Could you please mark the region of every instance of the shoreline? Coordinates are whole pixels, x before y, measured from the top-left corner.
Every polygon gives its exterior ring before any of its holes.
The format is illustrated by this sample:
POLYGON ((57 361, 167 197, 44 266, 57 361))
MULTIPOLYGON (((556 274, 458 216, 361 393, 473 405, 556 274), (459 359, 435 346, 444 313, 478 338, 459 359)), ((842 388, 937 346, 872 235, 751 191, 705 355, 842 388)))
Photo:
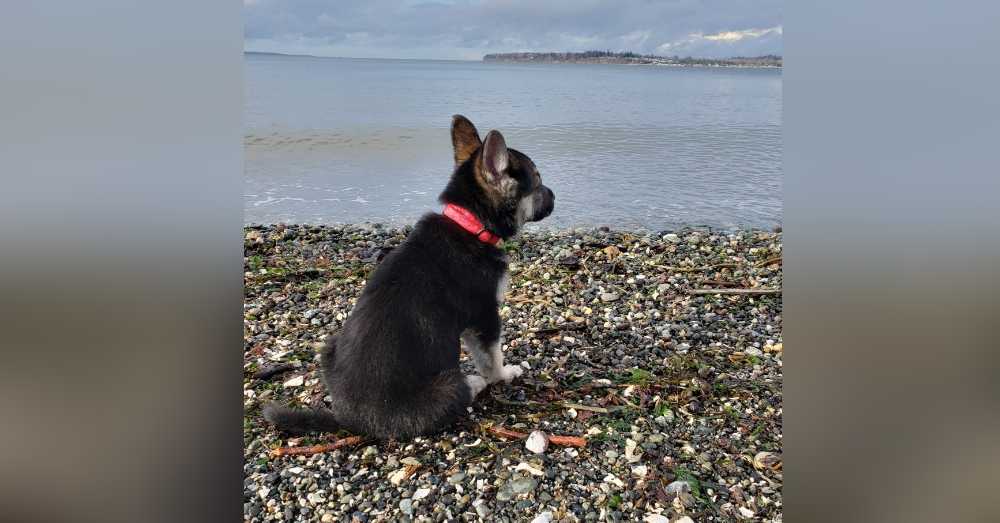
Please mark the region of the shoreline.
POLYGON ((784 65, 744 65, 730 64, 726 65, 714 64, 692 64, 670 63, 659 63, 651 62, 647 63, 637 62, 591 62, 581 61, 577 62, 573 61, 530 61, 508 60, 489 60, 482 63, 501 64, 540 65, 611 65, 634 66, 669 67, 684 68, 708 68, 731 69, 773 69, 782 70, 784 65))
MULTIPOLYGON (((643 236, 661 236, 667 234, 686 234, 692 232, 700 232, 710 234, 727 234, 745 232, 780 233, 784 230, 781 223, 770 226, 743 225, 739 226, 722 226, 702 224, 685 224, 674 226, 659 227, 655 229, 639 226, 614 228, 605 225, 547 226, 543 221, 541 225, 533 223, 528 225, 529 229, 524 231, 519 235, 550 235, 569 234, 576 235, 599 234, 620 234, 624 233, 643 236)), ((244 232, 252 229, 263 230, 278 228, 298 228, 351 229, 356 228, 364 230, 409 231, 419 217, 404 223, 399 223, 380 221, 369 221, 322 223, 281 222, 273 223, 243 223, 244 232)), ((429 210, 428 214, 438 211, 429 210)))
POLYGON ((759 230, 720 232, 688 228, 656 234, 597 229, 527 232, 507 243, 512 285, 501 307, 506 360, 527 367, 523 376, 509 385, 491 386, 476 400, 468 417, 442 433, 403 442, 361 445, 312 456, 271 457, 272 447, 325 442, 321 435, 289 441, 261 423, 259 405, 273 400, 321 406, 326 393, 317 381, 315 343, 341 326, 380 255, 403 240, 406 228, 371 225, 268 225, 244 226, 244 407, 244 516, 247 521, 302 519, 321 521, 442 518, 516 521, 550 513, 552 521, 622 520, 672 521, 682 517, 774 520, 780 518, 782 482, 782 296, 696 294, 697 289, 781 289, 782 233, 759 230), (483 428, 488 425, 586 438, 585 448, 550 447, 543 455, 532 454, 521 441, 501 439, 483 428), (285 370, 269 377, 252 377, 277 367, 285 370))
POLYGON ((763 68, 781 68, 783 64, 783 57, 771 54, 767 55, 721 58, 665 56, 627 52, 593 51, 583 52, 532 52, 492 53, 483 56, 483 63, 515 63, 578 64, 639 65, 650 65, 692 67, 740 67, 763 68))

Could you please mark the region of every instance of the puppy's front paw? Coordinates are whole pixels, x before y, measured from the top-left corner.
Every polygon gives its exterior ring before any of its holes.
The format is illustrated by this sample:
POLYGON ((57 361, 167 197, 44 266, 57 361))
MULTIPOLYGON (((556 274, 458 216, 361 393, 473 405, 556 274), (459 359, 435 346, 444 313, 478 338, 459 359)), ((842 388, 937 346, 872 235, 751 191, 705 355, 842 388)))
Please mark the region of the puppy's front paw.
POLYGON ((476 375, 466 375, 465 378, 467 384, 470 390, 473 400, 487 385, 486 380, 480 376, 476 375))
POLYGON ((499 381, 503 381, 506 383, 510 383, 514 379, 519 377, 523 374, 524 370, 523 368, 517 365, 505 365, 499 374, 499 381))

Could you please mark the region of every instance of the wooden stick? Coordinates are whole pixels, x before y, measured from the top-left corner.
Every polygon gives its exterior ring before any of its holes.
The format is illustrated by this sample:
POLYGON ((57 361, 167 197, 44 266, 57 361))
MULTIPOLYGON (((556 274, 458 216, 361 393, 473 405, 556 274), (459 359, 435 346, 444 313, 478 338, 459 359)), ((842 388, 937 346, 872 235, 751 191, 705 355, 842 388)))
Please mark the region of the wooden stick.
POLYGON ((295 366, 290 364, 278 364, 262 368, 253 375, 253 379, 266 380, 276 375, 295 369, 295 366))
POLYGON ((776 263, 782 263, 782 257, 781 255, 774 257, 755 264, 756 267, 762 267, 770 265, 776 263))
POLYGON ((715 285, 725 287, 732 287, 740 285, 740 283, 736 282, 720 280, 702 280, 699 284, 706 285, 715 285))
MULTIPOLYGON (((588 443, 583 437, 571 436, 547 435, 548 439, 551 444, 563 446, 585 447, 588 443)), ((510 439, 525 439, 529 435, 499 426, 491 426, 486 429, 492 433, 499 436, 510 439)))
POLYGON ((715 294, 726 295, 765 295, 782 294, 782 289, 755 289, 739 288, 737 289, 693 289, 688 292, 688 294, 695 295, 711 295, 715 294))
POLYGON ((587 442, 583 437, 571 436, 549 435, 548 437, 551 444, 563 446, 572 446, 582 448, 587 446, 587 442))
POLYGON ((573 403, 565 402, 561 405, 565 408, 572 408, 576 410, 582 410, 606 414, 612 411, 606 408, 579 404, 573 403))
POLYGON ((543 298, 538 298, 521 295, 514 296, 510 296, 506 297, 504 301, 516 304, 527 303, 550 305, 552 303, 548 300, 543 298))
POLYGON ((491 426, 486 429, 492 433, 499 436, 510 439, 525 439, 528 435, 523 433, 511 430, 501 426, 491 426))
POLYGON ((332 451, 337 449, 362 443, 365 439, 360 436, 350 436, 341 439, 333 443, 316 445, 301 447, 279 447, 272 449, 271 453, 272 457, 310 455, 332 451))
POLYGON ((538 328, 533 330, 529 330, 529 333, 546 335, 547 334, 554 334, 564 330, 576 331, 588 328, 585 322, 573 322, 571 323, 563 323, 552 327, 538 328))
POLYGON ((652 264, 651 266, 656 267, 656 268, 673 272, 678 272, 685 273, 696 272, 723 268, 738 269, 738 264, 726 262, 708 266, 698 267, 688 267, 666 266, 652 264))

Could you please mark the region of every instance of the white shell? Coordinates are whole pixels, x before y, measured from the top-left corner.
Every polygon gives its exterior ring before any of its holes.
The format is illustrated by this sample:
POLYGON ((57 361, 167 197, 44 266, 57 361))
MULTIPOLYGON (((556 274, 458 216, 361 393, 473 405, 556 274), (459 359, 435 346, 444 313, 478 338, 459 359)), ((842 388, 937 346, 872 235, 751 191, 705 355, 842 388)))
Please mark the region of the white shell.
POLYGON ((544 432, 536 430, 529 435, 525 442, 525 447, 532 452, 536 454, 541 454, 545 452, 548 446, 548 437, 544 432))

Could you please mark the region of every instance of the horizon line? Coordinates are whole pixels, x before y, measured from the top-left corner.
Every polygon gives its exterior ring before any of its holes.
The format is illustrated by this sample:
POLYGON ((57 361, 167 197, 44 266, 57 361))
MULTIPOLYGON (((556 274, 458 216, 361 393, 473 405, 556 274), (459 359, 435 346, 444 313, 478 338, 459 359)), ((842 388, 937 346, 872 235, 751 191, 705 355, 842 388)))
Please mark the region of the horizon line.
POLYGON ((242 54, 276 55, 280 56, 301 57, 335 59, 368 60, 410 60, 433 61, 451 61, 474 62, 481 62, 483 58, 477 59, 441 58, 411 58, 389 57, 364 57, 344 56, 322 55, 295 53, 290 53, 267 51, 260 51, 244 50, 242 54))
MULTIPOLYGON (((244 49, 242 54, 253 54, 316 58, 369 60, 404 60, 427 61, 449 61, 472 62, 481 62, 485 59, 435 58, 411 58, 389 57, 363 57, 318 55, 297 53, 289 53, 269 51, 257 51, 244 49)), ((759 58, 767 56, 774 56, 783 60, 783 55, 775 54, 766 54, 754 56, 732 56, 723 58, 711 57, 680 56, 640 55, 645 57, 670 58, 704 60, 731 60, 744 58, 759 58)), ((482 56, 491 55, 514 54, 561 54, 584 53, 588 51, 512 51, 508 52, 487 53, 482 56)), ((626 53, 626 51, 621 51, 620 53, 626 53)))

